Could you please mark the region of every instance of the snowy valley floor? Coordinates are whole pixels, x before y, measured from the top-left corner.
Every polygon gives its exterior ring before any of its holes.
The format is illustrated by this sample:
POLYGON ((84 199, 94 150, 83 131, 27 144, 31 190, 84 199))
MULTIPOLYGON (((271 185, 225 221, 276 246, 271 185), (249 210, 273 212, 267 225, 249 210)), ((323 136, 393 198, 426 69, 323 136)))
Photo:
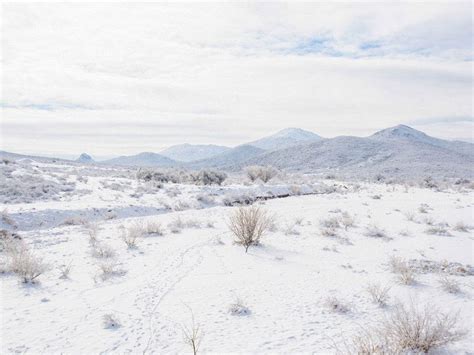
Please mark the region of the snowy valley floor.
MULTIPOLYGON (((4 229, 16 225, 15 231, 35 254, 50 267, 34 284, 22 284, 14 273, 0 274, 2 289, 2 353, 68 354, 119 353, 188 353, 193 350, 183 340, 183 330, 197 324, 202 335, 200 353, 248 352, 255 353, 334 353, 358 333, 390 314, 399 303, 430 307, 449 314, 459 313, 458 326, 468 332, 463 338, 443 347, 438 351, 460 354, 473 352, 474 272, 473 261, 473 193, 434 190, 383 184, 361 184, 360 188, 344 193, 339 192, 273 199, 255 203, 275 216, 275 225, 264 237, 260 246, 251 247, 246 254, 243 247, 235 244, 226 222, 229 216, 237 207, 192 205, 205 198, 197 195, 215 193, 216 189, 185 185, 165 184, 163 196, 149 195, 134 197, 99 182, 107 178, 89 177, 80 187, 91 191, 55 201, 5 204, 4 229), (138 239, 136 248, 128 248, 122 238, 128 227, 149 222, 160 223, 163 234, 150 234, 138 239), (387 304, 383 307, 373 302, 366 288, 376 283, 389 287, 387 304), (408 263, 416 281, 406 285, 400 282, 392 267, 395 260, 408 263), (442 288, 439 280, 444 276, 459 284, 460 291, 451 293, 442 288), (340 226, 343 216, 354 220, 354 225, 340 226), (181 198, 181 208, 163 208, 163 204, 175 204, 181 198), (68 277, 61 277, 61 273, 70 264, 71 268, 68 277), (95 233, 97 241, 91 242, 90 235, 95 233), (96 228, 86 223, 94 220, 96 228)), ((133 180, 125 177, 111 182, 134 185, 133 180)))

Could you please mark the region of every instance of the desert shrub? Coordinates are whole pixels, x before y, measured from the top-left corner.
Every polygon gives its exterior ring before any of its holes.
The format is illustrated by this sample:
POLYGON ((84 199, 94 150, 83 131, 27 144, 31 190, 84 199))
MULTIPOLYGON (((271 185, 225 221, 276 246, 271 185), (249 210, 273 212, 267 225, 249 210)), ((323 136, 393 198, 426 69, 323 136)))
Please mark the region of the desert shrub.
POLYGON ((160 236, 164 235, 164 230, 161 224, 161 223, 154 221, 149 221, 145 223, 144 227, 144 231, 146 235, 153 235, 160 236))
POLYGON ((326 228, 337 229, 341 227, 340 223, 340 219, 337 217, 331 217, 329 218, 320 220, 320 225, 322 228, 326 228))
POLYGON ((339 237, 339 235, 336 229, 334 228, 326 227, 322 227, 324 228, 320 228, 320 232, 322 236, 327 237, 339 237))
POLYGON ((382 198, 382 195, 378 194, 371 196, 372 199, 379 200, 382 198))
POLYGON ((245 169, 248 178, 253 182, 259 179, 263 181, 265 183, 269 181, 278 174, 278 170, 270 166, 250 166, 245 169))
POLYGON ((460 221, 456 223, 454 227, 454 230, 460 232, 469 232, 470 229, 472 229, 472 227, 468 225, 461 221, 460 221))
POLYGON ((195 184, 202 185, 220 185, 224 182, 228 175, 222 172, 211 170, 201 170, 201 171, 195 174, 190 174, 190 176, 192 180, 195 184))
POLYGON ((407 211, 407 212, 404 213, 404 215, 408 221, 414 222, 415 220, 415 214, 412 212, 407 211))
POLYGON ((325 301, 325 306, 332 312, 344 314, 342 313, 347 313, 351 310, 350 309, 349 305, 343 300, 339 299, 340 298, 333 296, 329 296, 325 301))
POLYGON ((455 294, 460 292, 461 291, 459 282, 453 278, 446 275, 441 275, 438 281, 442 289, 447 292, 455 294))
POLYGON ((106 259, 115 257, 116 254, 114 249, 107 244, 106 244, 102 242, 96 242, 96 243, 92 245, 92 256, 96 258, 101 258, 106 259))
POLYGON ((203 338, 203 334, 200 328, 200 325, 195 323, 194 316, 192 314, 192 322, 190 327, 182 325, 182 331, 183 339, 184 343, 190 347, 193 353, 193 355, 197 355, 203 338))
POLYGON ((113 314, 109 313, 107 314, 105 314, 102 318, 103 327, 106 329, 115 329, 120 327, 122 325, 121 324, 117 316, 113 314))
POLYGON ((438 226, 433 226, 425 230, 425 233, 432 235, 447 236, 451 236, 451 235, 447 229, 444 226, 440 225, 436 225, 438 226))
POLYGON ((23 283, 35 283, 37 278, 47 271, 47 265, 43 263, 41 259, 36 256, 26 248, 20 248, 16 250, 10 254, 11 260, 10 266, 10 270, 16 274, 20 277, 23 283))
POLYGON ((92 247, 93 246, 98 242, 98 234, 99 228, 97 224, 95 223, 88 223, 84 226, 89 237, 89 243, 92 247))
POLYGON ((346 230, 351 227, 354 227, 356 223, 355 218, 352 216, 346 211, 344 211, 341 216, 340 221, 340 222, 344 228, 346 230))
POLYGON ((368 226, 367 226, 364 234, 369 237, 374 238, 387 238, 386 232, 382 229, 375 225, 370 225, 368 226))
POLYGON ((105 281, 112 277, 121 276, 125 274, 125 271, 121 269, 120 268, 118 264, 115 260, 110 260, 99 263, 97 266, 98 266, 98 272, 95 278, 96 282, 98 277, 101 281, 105 281))
POLYGON ((295 222, 293 223, 289 223, 284 227, 283 231, 285 235, 299 235, 300 233, 298 229, 296 227, 297 224, 295 222))
POLYGON ((418 212, 421 213, 428 213, 429 209, 430 209, 429 205, 425 204, 421 204, 418 208, 418 212))
POLYGON ((87 221, 81 217, 79 216, 72 216, 67 218, 60 224, 63 225, 69 226, 76 225, 82 225, 87 224, 87 221))
POLYGON ((415 273, 414 269, 410 266, 408 262, 402 258, 393 255, 390 259, 390 263, 391 271, 396 274, 399 282, 405 285, 411 285, 416 282, 415 273))
POLYGON ((373 302, 377 304, 382 307, 386 305, 389 298, 388 292, 391 290, 390 286, 382 286, 381 284, 377 283, 372 283, 374 284, 369 284, 366 288, 367 293, 369 294, 373 302))
POLYGON ((258 245, 261 238, 268 229, 272 222, 272 219, 266 211, 256 206, 252 206, 250 207, 240 207, 229 217, 228 226, 230 230, 236 238, 236 243, 244 246, 246 253, 251 245, 258 245))
POLYGON ((457 314, 444 313, 440 312, 437 308, 431 305, 426 305, 423 309, 417 308, 412 303, 409 307, 402 305, 398 305, 395 310, 382 320, 374 323, 374 325, 367 329, 359 332, 352 340, 348 349, 350 353, 367 354, 398 354, 429 353, 446 345, 454 342, 464 337, 466 333, 457 327, 458 319, 457 314))
POLYGON ((239 297, 229 306, 229 312, 231 315, 242 316, 248 315, 251 313, 250 310, 239 297))
POLYGON ((69 277, 70 272, 72 268, 72 261, 67 264, 59 266, 60 276, 59 278, 62 279, 68 279, 69 277))
POLYGON ((129 249, 136 249, 139 241, 139 238, 142 238, 145 233, 145 229, 144 229, 143 225, 139 224, 140 223, 135 223, 127 228, 127 229, 122 230, 122 234, 121 237, 122 239, 129 249))

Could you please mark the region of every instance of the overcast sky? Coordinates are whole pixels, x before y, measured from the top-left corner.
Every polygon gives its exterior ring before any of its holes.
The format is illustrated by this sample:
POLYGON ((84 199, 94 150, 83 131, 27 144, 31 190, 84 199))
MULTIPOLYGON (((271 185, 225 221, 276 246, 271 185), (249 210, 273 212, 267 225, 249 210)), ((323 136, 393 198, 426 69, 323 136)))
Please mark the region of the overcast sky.
POLYGON ((442 138, 470 140, 473 132, 472 95, 472 2, 448 3, 355 3, 351 5, 336 3, 249 3, 113 4, 29 4, 23 3, 2 5, 1 101, 2 117, 1 148, 8 151, 69 157, 84 152, 101 157, 160 150, 167 146, 180 143, 212 143, 232 146, 264 136, 286 127, 301 127, 326 137, 341 135, 368 135, 380 129, 403 123, 442 138))

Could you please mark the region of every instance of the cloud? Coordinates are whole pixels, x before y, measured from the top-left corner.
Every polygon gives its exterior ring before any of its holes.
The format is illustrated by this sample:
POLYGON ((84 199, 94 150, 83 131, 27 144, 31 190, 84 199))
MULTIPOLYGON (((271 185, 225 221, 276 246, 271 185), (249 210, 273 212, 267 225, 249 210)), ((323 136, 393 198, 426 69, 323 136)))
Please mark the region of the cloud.
MULTIPOLYGON (((471 2, 453 5, 449 3, 384 4, 298 3, 216 3, 212 4, 160 3, 7 4, 2 6, 3 33, 2 70, 2 149, 61 153, 86 151, 99 155, 130 154, 145 150, 158 150, 164 146, 184 142, 236 145, 288 126, 300 126, 326 136, 345 134, 367 135, 377 129, 404 122, 441 117, 472 117, 472 35, 471 2)), ((449 135, 459 137, 468 135, 463 127, 449 135)))

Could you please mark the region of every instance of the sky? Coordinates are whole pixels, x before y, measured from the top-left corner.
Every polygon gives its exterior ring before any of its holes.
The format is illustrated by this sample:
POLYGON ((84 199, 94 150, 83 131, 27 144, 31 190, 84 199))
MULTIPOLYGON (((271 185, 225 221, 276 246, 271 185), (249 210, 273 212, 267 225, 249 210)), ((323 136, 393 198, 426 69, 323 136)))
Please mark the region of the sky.
POLYGON ((168 146, 181 143, 235 145, 260 138, 287 127, 297 127, 310 130, 324 137, 343 135, 367 136, 378 130, 399 124, 406 124, 439 138, 469 140, 473 138, 472 83, 473 46, 472 2, 322 2, 253 2, 93 3, 8 3, 1 6, 1 120, 0 149, 19 153, 71 157, 87 152, 95 157, 110 157, 148 151, 158 152, 168 146))

